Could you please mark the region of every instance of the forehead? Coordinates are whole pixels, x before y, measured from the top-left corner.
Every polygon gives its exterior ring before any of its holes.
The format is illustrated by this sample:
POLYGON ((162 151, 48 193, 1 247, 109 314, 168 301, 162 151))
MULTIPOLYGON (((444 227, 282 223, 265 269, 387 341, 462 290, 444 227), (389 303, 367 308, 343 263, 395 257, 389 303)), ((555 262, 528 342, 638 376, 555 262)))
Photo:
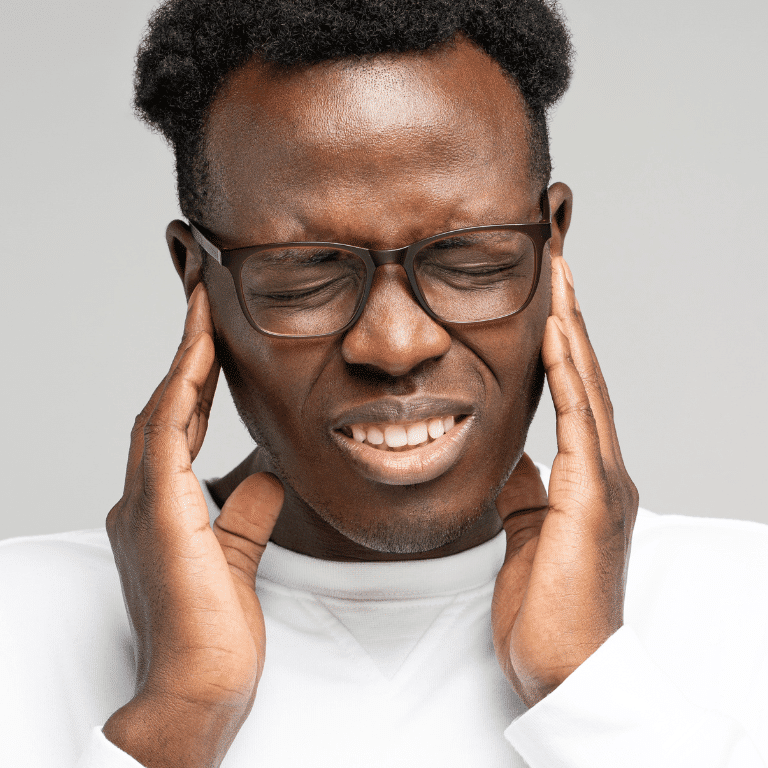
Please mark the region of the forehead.
POLYGON ((254 61, 232 74, 213 104, 206 128, 206 150, 210 179, 217 201, 217 231, 241 237, 247 221, 268 219, 273 225, 282 220, 288 229, 307 223, 308 212, 330 208, 434 208, 449 198, 460 207, 476 208, 490 203, 480 198, 498 195, 500 190, 517 190, 517 196, 530 197, 526 107, 515 84, 490 57, 468 41, 463 39, 427 52, 381 55, 365 60, 344 60, 285 70, 254 61))

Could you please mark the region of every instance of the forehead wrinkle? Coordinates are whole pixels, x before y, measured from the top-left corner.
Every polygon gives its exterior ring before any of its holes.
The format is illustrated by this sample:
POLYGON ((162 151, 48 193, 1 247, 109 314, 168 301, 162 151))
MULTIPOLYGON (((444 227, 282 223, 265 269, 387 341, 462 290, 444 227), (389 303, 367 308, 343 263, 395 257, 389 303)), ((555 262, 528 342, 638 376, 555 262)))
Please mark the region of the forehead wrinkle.
POLYGON ((502 160, 491 162, 470 152, 437 163, 418 150, 413 158, 405 157, 384 162, 374 159, 363 163, 358 156, 349 163, 325 165, 321 162, 317 171, 302 164, 291 167, 282 166, 278 173, 251 174, 247 164, 235 169, 224 186, 233 210, 259 212, 259 218, 295 211, 305 235, 298 239, 308 239, 309 232, 339 230, 337 222, 357 221, 358 215, 380 222, 376 232, 383 233, 382 222, 393 216, 397 219, 420 218, 439 209, 447 224, 441 231, 503 220, 523 220, 526 210, 510 210, 506 201, 513 191, 529 190, 528 178, 519 164, 502 160), (333 220, 334 225, 326 227, 316 223, 333 220))
POLYGON ((503 73, 496 73, 494 98, 473 81, 459 92, 445 81, 445 72, 430 65, 430 56, 420 55, 381 57, 365 63, 342 61, 275 75, 256 63, 236 74, 214 104, 206 132, 210 177, 230 221, 237 210, 270 208, 277 199, 288 205, 295 196, 316 196, 319 190, 330 197, 365 201, 382 193, 378 185, 411 194, 411 184, 441 199, 456 175, 472 180, 481 188, 490 182, 489 176, 504 174, 514 186, 527 183, 526 127, 519 118, 525 114, 522 98, 503 73), (499 80, 511 98, 498 98, 499 80))
POLYGON ((444 231, 485 224, 522 222, 530 219, 530 206, 536 207, 538 201, 517 196, 502 197, 482 184, 471 190, 440 187, 436 182, 433 187, 410 188, 407 195, 394 190, 390 194, 382 195, 380 190, 361 188, 346 189, 318 187, 306 195, 284 200, 284 204, 277 204, 273 210, 281 213, 281 222, 286 228, 281 230, 281 238, 288 240, 311 240, 339 242, 377 249, 397 248, 444 231))
POLYGON ((380 183, 376 178, 363 180, 357 174, 341 177, 315 178, 300 184, 272 189, 258 197, 249 196, 249 205, 232 219, 237 240, 222 244, 226 247, 259 243, 313 240, 338 242, 380 249, 399 247, 443 231, 493 223, 513 223, 531 220, 531 209, 537 209, 538 204, 525 177, 518 175, 514 166, 492 169, 474 166, 470 172, 465 166, 461 174, 452 174, 449 169, 432 169, 431 173, 401 173, 387 183, 380 183), (247 219, 242 219, 243 210, 247 212, 247 219))

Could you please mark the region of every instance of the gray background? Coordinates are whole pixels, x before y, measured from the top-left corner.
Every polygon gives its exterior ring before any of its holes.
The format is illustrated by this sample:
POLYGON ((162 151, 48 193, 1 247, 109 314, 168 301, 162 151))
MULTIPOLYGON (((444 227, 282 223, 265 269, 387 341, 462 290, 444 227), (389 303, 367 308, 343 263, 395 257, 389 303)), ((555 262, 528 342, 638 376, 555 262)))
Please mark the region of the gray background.
MULTIPOLYGON (((613 398, 624 457, 646 508, 662 512, 768 521, 763 485, 766 459, 766 290, 768 271, 765 239, 766 103, 768 4, 761 0, 649 0, 634 4, 612 0, 564 0, 578 53, 574 82, 552 120, 553 179, 569 182, 575 193, 575 214, 566 249, 583 310, 613 398)), ((177 214, 170 151, 131 116, 132 58, 153 1, 7 0, 3 3, 2 90, 2 276, 0 286, 2 333, 2 506, 0 538, 98 526, 121 493, 131 423, 170 364, 183 324, 185 300, 164 245, 163 228, 177 214)), ((214 477, 232 468, 251 448, 222 378, 206 443, 196 463, 197 474, 214 477)), ((528 445, 533 458, 549 463, 556 453, 551 399, 546 391, 528 445)))

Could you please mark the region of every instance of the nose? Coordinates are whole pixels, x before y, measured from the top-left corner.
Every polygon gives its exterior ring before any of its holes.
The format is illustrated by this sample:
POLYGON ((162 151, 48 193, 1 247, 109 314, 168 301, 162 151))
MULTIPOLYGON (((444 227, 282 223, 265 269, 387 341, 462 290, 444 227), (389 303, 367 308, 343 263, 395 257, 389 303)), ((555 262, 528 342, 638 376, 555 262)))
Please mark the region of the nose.
POLYGON ((427 315, 412 294, 406 273, 402 266, 395 264, 384 264, 376 269, 370 293, 362 314, 355 325, 346 333, 342 345, 342 356, 347 363, 373 366, 392 376, 403 376, 425 361, 438 358, 447 353, 451 343, 451 338, 446 329, 427 315))

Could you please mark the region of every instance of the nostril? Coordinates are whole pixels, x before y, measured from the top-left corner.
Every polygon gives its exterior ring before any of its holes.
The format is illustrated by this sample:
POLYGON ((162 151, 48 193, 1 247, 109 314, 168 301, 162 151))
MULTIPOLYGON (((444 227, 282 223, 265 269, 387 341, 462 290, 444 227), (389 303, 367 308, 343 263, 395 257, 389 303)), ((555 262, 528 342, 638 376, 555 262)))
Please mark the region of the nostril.
POLYGON ((384 386, 390 388, 394 385, 398 377, 372 365, 368 364, 351 363, 347 360, 348 364, 347 369, 351 377, 371 385, 378 387, 384 386))

